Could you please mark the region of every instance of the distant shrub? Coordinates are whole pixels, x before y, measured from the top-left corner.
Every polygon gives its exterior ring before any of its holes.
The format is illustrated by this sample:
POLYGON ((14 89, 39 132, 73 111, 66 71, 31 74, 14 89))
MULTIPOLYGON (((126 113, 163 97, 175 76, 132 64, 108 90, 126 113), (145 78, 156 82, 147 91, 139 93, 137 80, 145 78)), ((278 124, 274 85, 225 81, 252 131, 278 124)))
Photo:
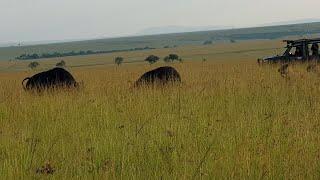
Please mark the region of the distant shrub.
POLYGON ((170 54, 164 58, 164 61, 168 63, 169 62, 177 61, 182 62, 182 59, 176 54, 170 54))
POLYGON ((210 45, 214 43, 210 40, 208 40, 204 42, 203 45, 210 45))
POLYGON ((157 62, 160 58, 159 57, 154 55, 151 55, 149 56, 144 60, 150 63, 151 64, 153 64, 157 62))
POLYGON ((208 60, 205 58, 203 58, 202 61, 205 62, 208 60))
POLYGON ((66 63, 64 60, 62 60, 55 65, 58 67, 65 67, 66 63))
POLYGON ((116 57, 114 61, 115 61, 115 65, 116 64, 119 66, 123 63, 124 59, 123 57, 116 57))
POLYGON ((163 48, 170 48, 170 46, 166 45, 168 46, 164 46, 163 48))
POLYGON ((236 43, 236 40, 232 39, 229 41, 232 43, 236 43))
POLYGON ((40 65, 39 63, 34 61, 35 62, 31 62, 28 66, 29 68, 34 69, 40 65))

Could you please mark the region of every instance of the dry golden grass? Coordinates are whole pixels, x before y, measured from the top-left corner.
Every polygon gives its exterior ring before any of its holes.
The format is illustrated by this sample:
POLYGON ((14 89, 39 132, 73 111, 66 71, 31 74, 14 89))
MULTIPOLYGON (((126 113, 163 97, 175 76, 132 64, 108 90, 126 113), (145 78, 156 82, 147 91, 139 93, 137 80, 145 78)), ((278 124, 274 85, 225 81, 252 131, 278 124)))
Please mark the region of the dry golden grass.
POLYGON ((69 69, 78 81, 85 81, 84 89, 75 92, 67 91, 35 95, 22 91, 21 80, 33 72, 1 72, 0 78, 0 176, 4 179, 31 179, 49 176, 54 179, 86 179, 90 178, 97 179, 107 178, 112 179, 151 179, 158 178, 171 179, 212 178, 259 179, 320 179, 320 157, 320 111, 319 107, 320 89, 319 72, 306 73, 306 65, 296 65, 290 68, 290 78, 283 79, 277 71, 280 66, 257 66, 254 60, 250 62, 240 61, 213 61, 209 58, 207 62, 195 61, 173 64, 182 75, 183 85, 155 89, 149 88, 131 89, 133 82, 144 72, 161 65, 126 64, 119 67, 111 65, 83 68, 73 68, 69 69))

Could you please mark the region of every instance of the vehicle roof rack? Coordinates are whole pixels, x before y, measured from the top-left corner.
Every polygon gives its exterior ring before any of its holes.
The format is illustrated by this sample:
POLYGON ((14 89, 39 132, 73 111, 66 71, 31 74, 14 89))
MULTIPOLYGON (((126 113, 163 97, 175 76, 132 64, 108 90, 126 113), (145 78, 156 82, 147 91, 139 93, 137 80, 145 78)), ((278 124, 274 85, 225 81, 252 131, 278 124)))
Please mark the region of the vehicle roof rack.
POLYGON ((284 40, 282 41, 287 43, 287 46, 296 46, 301 45, 301 43, 313 44, 314 43, 320 43, 320 38, 310 38, 308 39, 289 40, 284 40))
POLYGON ((315 42, 320 42, 320 38, 312 38, 308 39, 304 38, 306 39, 291 40, 283 40, 283 42, 292 43, 306 42, 310 43, 315 42))

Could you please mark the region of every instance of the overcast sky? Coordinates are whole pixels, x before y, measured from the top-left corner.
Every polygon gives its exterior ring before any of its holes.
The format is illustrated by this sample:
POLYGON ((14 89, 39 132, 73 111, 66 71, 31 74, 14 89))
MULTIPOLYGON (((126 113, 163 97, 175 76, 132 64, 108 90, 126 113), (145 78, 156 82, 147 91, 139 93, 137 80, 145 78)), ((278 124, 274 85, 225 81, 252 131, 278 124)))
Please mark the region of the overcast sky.
POLYGON ((234 26, 239 27, 259 25, 273 22, 297 20, 301 19, 320 18, 320 0, 0 0, 0 43, 14 42, 73 39, 82 39, 106 37, 123 36, 134 34, 146 28, 176 25, 179 26, 234 26))

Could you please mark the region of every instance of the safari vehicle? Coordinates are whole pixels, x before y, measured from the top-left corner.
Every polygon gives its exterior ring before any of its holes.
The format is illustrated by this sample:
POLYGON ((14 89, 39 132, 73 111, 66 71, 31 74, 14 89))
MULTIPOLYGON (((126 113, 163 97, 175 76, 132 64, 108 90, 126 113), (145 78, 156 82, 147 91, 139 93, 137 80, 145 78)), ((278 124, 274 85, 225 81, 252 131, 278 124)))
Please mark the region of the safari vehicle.
POLYGON ((319 52, 319 48, 320 38, 316 38, 314 39, 310 39, 290 40, 284 40, 285 43, 287 43, 286 50, 283 55, 279 55, 270 57, 266 57, 261 59, 257 59, 259 64, 266 63, 285 63, 297 61, 304 62, 314 60, 320 60, 319 52))

